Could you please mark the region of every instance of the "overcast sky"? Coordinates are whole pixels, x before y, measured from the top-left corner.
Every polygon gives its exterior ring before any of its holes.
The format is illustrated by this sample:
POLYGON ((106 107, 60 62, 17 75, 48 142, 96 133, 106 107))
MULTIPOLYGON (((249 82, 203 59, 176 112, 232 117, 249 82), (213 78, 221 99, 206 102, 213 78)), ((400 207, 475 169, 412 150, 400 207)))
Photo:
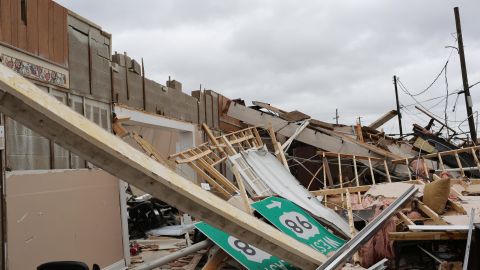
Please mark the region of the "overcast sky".
MULTIPOLYGON (((387 111, 396 108, 392 76, 397 75, 409 91, 414 94, 426 88, 439 73, 448 58, 447 75, 450 93, 462 87, 459 59, 456 50, 444 46, 456 46, 453 6, 459 5, 460 11, 470 85, 480 80, 480 40, 479 21, 480 1, 389 1, 385 0, 351 1, 213 0, 209 1, 163 0, 154 1, 94 0, 71 1, 58 0, 59 3, 96 23, 113 35, 113 50, 126 53, 137 59, 144 57, 146 76, 164 84, 169 75, 182 82, 186 93, 198 89, 200 84, 207 89, 212 89, 230 98, 265 101, 286 110, 299 110, 321 120, 334 122, 335 108, 339 109, 340 123, 353 124, 358 116, 362 116, 362 123, 367 124, 387 111)), ((453 127, 466 118, 464 96, 459 97, 456 112, 451 112, 457 95, 450 95, 447 111, 453 127)), ((435 84, 424 94, 415 98, 420 101, 446 94, 445 78, 443 73, 435 84)), ((404 130, 411 131, 412 121, 426 126, 425 119, 411 106, 404 113, 404 130)), ((438 115, 444 117, 445 99, 442 97, 423 104, 438 115)), ((480 85, 471 89, 475 111, 480 109, 480 85)), ((384 126, 386 132, 398 132, 397 121, 391 121, 384 126)), ((402 91, 399 98, 405 106, 416 102, 402 91)))

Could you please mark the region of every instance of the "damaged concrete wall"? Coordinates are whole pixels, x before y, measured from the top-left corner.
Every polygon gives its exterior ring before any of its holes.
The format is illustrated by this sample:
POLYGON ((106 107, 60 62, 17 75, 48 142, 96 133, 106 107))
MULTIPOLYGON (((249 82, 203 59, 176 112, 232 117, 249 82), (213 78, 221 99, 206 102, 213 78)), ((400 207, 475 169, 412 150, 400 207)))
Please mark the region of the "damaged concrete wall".
POLYGON ((68 18, 69 52, 69 57, 71 76, 71 81, 70 90, 75 93, 82 95, 88 95, 100 100, 107 101, 111 101, 111 77, 110 66, 111 50, 110 46, 111 42, 111 38, 109 34, 105 33, 97 26, 93 26, 85 21, 70 14, 68 18))
POLYGON ((82 170, 28 171, 8 172, 6 176, 7 188, 7 210, 8 253, 9 257, 8 264, 8 269, 35 269, 40 264, 48 261, 65 260, 73 260, 84 261, 90 266, 95 262, 103 268, 123 260, 122 235, 119 199, 118 179, 101 170, 82 170))
POLYGON ((170 84, 177 88, 172 88, 165 86, 147 78, 144 79, 141 73, 141 68, 138 62, 124 54, 115 54, 112 56, 113 76, 114 82, 113 86, 114 90, 114 102, 126 105, 133 108, 147 111, 176 119, 193 123, 198 123, 198 104, 197 99, 181 91, 181 83, 173 80, 170 84))

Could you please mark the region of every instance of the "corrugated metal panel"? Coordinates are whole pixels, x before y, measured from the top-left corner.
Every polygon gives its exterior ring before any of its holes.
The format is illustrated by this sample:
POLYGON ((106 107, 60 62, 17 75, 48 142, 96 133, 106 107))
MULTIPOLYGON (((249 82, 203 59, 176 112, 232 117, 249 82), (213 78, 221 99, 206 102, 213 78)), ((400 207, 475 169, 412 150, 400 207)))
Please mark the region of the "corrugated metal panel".
POLYGON ((263 150, 249 150, 241 153, 244 158, 262 180, 277 194, 295 203, 299 206, 308 211, 326 223, 347 235, 350 235, 349 223, 345 220, 332 210, 322 205, 320 201, 303 187, 284 166, 280 163, 278 159, 267 151, 263 150))

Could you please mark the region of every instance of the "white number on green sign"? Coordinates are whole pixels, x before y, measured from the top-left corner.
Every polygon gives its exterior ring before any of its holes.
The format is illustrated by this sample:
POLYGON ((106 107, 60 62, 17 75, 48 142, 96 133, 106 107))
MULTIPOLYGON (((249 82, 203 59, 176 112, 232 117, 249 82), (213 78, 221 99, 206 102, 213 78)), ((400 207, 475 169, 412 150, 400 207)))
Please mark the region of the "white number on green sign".
POLYGON ((262 263, 262 261, 269 259, 273 256, 244 242, 232 236, 229 236, 227 241, 231 247, 237 251, 242 253, 248 260, 259 263, 262 263))

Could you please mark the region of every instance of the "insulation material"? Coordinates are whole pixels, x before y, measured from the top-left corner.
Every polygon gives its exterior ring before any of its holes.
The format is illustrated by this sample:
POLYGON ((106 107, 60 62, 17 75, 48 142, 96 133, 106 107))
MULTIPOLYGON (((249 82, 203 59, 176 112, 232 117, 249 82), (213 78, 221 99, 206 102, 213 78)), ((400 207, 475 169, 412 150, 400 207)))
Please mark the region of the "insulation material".
MULTIPOLYGON (((385 258, 390 259, 394 257, 393 245, 392 241, 390 241, 388 236, 389 232, 395 232, 396 230, 395 218, 389 218, 385 223, 381 225, 381 229, 368 241, 360 248, 359 253, 361 260, 361 265, 364 267, 369 267, 373 265, 377 262, 385 258)), ((379 215, 381 211, 377 207, 375 217, 379 215)))
POLYGON ((119 187, 117 178, 101 170, 83 170, 26 171, 8 172, 6 176, 7 188, 7 236, 9 240, 7 244, 9 254, 8 269, 35 269, 40 264, 48 261, 63 260, 74 260, 83 261, 90 265, 97 263, 103 268, 113 264, 123 259, 123 250, 119 195, 119 187))
POLYGON ((350 230, 347 221, 341 217, 332 210, 322 205, 320 201, 303 187, 283 165, 279 161, 276 157, 264 150, 247 150, 246 152, 242 152, 242 155, 255 172, 270 188, 275 193, 295 203, 315 216, 319 218, 331 226, 342 232, 346 235, 350 235, 350 230))

